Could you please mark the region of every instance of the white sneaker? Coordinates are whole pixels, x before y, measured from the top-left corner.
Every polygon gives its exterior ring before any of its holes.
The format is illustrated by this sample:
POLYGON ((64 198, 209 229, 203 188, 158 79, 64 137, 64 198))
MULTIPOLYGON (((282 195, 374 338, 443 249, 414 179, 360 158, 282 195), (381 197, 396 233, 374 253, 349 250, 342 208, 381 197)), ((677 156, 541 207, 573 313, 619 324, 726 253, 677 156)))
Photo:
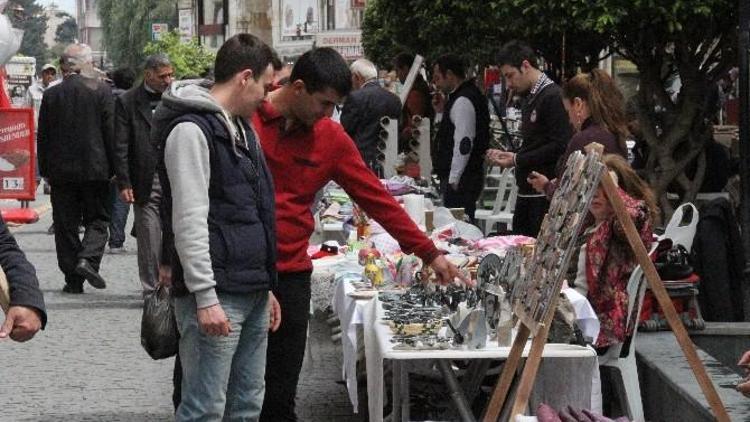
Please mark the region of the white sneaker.
POLYGON ((110 254, 124 254, 128 252, 127 248, 124 246, 120 246, 122 247, 109 247, 108 252, 110 254))

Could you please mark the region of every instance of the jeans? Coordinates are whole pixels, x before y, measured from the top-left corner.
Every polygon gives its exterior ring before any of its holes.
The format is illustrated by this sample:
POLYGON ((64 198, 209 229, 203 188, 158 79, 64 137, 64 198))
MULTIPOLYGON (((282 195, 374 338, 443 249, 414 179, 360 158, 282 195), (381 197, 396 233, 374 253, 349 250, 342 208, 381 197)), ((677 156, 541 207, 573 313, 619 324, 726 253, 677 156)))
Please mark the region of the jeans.
POLYGON ((295 399, 299 377, 303 362, 306 348, 311 294, 311 272, 299 272, 297 273, 278 273, 278 283, 274 293, 281 307, 282 313, 281 325, 277 331, 269 334, 266 368, 266 391, 261 418, 262 422, 298 421, 295 411, 295 399))
POLYGON ((111 184, 111 198, 112 204, 111 219, 109 229, 110 236, 109 241, 109 248, 118 248, 122 247, 125 241, 125 227, 130 208, 130 204, 123 201, 120 197, 119 190, 115 184, 111 184))
POLYGON ((230 336, 209 336, 202 333, 198 325, 196 303, 194 295, 175 298, 175 313, 180 334, 179 350, 183 373, 181 401, 176 414, 176 421, 258 421, 265 391, 264 384, 265 362, 269 319, 267 290, 243 294, 218 293, 219 301, 231 325, 230 336))

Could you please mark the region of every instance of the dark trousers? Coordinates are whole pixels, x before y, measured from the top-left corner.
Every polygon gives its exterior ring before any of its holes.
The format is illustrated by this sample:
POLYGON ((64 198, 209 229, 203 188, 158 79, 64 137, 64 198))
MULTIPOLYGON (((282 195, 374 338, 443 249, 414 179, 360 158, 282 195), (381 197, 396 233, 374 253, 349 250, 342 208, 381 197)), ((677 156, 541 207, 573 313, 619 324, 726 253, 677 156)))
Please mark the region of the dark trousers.
POLYGON ((307 272, 279 274, 277 287, 273 292, 280 304, 282 313, 282 320, 280 328, 274 333, 269 333, 268 342, 265 379, 266 383, 264 401, 260 420, 264 422, 297 421, 297 417, 295 413, 295 399, 299 377, 303 362, 306 347, 311 295, 311 273, 307 272))
POLYGON ((102 256, 108 237, 108 230, 110 219, 110 185, 108 181, 79 182, 79 183, 50 181, 53 187, 51 195, 56 249, 59 268, 65 276, 66 283, 71 284, 83 283, 83 278, 75 273, 75 267, 79 259, 86 259, 94 269, 98 270, 101 262, 102 256), (79 235, 79 226, 82 222, 85 229, 82 240, 79 235))
POLYGON ((549 208, 549 202, 546 197, 522 197, 518 196, 513 217, 513 234, 522 235, 537 238, 543 219, 549 208))
POLYGON ((112 205, 111 220, 109 228, 109 246, 112 248, 117 248, 122 247, 125 241, 125 227, 130 209, 130 205, 122 200, 119 193, 119 190, 115 184, 111 184, 111 199, 112 205))
POLYGON ((448 177, 441 178, 441 191, 443 202, 443 206, 447 208, 464 208, 464 212, 471 222, 475 222, 476 203, 480 194, 482 185, 481 180, 477 182, 476 186, 464 186, 470 183, 460 183, 456 191, 447 183, 448 177))

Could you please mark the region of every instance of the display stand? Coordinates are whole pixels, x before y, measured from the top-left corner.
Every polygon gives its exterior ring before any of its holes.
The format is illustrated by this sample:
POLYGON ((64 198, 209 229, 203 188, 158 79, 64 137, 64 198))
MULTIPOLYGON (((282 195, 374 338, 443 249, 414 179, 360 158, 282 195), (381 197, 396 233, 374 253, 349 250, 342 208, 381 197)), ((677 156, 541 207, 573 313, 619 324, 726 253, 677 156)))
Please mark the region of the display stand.
MULTIPOLYGON (((530 351, 520 379, 515 399, 511 409, 511 418, 525 412, 547 338, 561 288, 561 280, 554 278, 545 280, 545 284, 553 294, 548 302, 525 303, 521 300, 515 306, 514 311, 520 320, 519 329, 510 353, 483 417, 484 422, 497 421, 510 391, 514 376, 519 367, 522 352, 529 335, 534 334, 530 351), (541 321, 534 317, 541 312, 544 316, 541 321)), ((626 210, 623 202, 619 195, 617 186, 607 171, 601 173, 600 183, 612 207, 639 264, 643 270, 650 287, 663 310, 669 324, 688 361, 705 396, 717 420, 721 422, 730 421, 729 417, 695 350, 694 346, 680 320, 632 220, 626 210)), ((603 147, 598 144, 593 144, 585 149, 590 157, 594 155, 599 161, 603 147)), ((554 202, 562 198, 556 193, 550 207, 550 213, 554 212, 560 204, 554 202)), ((545 229, 544 223, 539 238, 544 243, 545 229)), ((569 165, 566 176, 572 171, 569 165)), ((545 216, 545 224, 551 218, 545 216)), ((538 263, 536 255, 533 263, 538 263)), ((567 230, 574 229, 568 225, 567 230)))

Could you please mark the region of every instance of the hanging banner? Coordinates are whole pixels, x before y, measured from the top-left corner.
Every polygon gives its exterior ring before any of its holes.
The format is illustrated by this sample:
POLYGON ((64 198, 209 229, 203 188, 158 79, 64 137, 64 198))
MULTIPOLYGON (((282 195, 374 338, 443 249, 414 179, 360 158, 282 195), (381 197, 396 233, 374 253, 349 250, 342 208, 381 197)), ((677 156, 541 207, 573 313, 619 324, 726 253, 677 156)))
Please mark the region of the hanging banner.
POLYGON ((319 19, 318 2, 315 0, 281 0, 282 20, 282 36, 305 36, 317 33, 320 25, 319 19))
POLYGON ((334 49, 340 53, 345 60, 353 61, 364 57, 364 52, 361 40, 361 31, 331 31, 316 34, 315 42, 317 47, 329 47, 334 49))
POLYGON ((27 108, 2 108, 0 112, 0 199, 34 200, 36 187, 35 172, 35 153, 34 116, 33 109, 27 108))

